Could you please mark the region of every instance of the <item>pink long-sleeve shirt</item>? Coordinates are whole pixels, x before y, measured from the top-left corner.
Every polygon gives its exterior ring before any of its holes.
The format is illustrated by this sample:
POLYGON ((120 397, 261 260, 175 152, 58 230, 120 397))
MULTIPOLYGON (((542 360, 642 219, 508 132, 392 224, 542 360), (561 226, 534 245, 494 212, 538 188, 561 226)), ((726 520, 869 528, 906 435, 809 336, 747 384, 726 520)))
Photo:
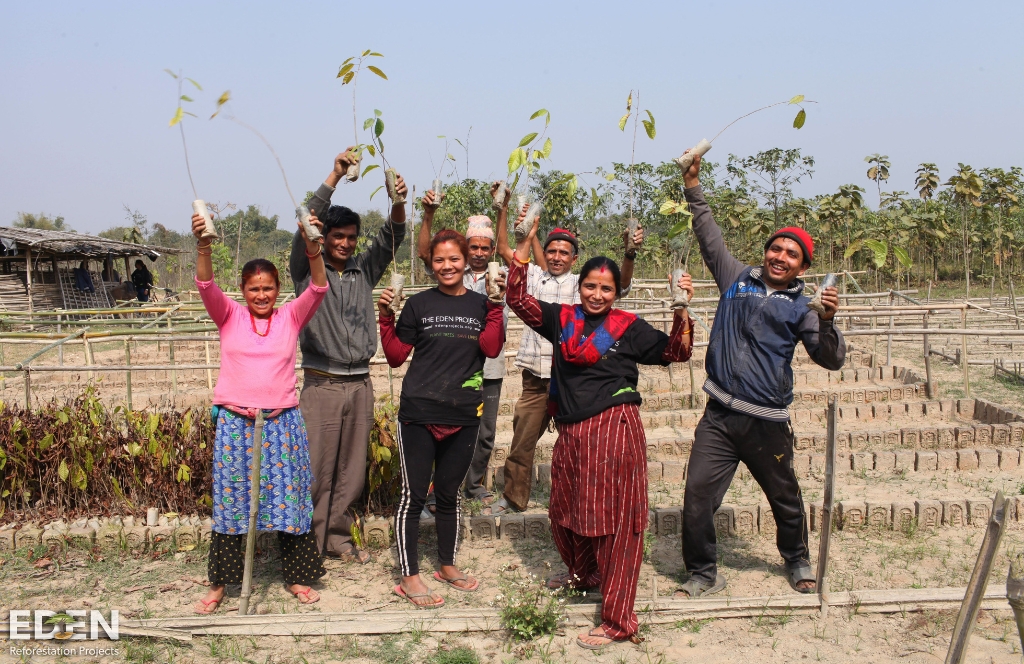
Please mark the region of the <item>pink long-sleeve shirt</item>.
POLYGON ((312 284, 296 299, 275 310, 269 320, 254 319, 257 333, 253 330, 254 322, 246 305, 237 302, 226 296, 214 281, 195 281, 207 312, 219 329, 221 346, 221 368, 214 391, 213 404, 246 408, 278 409, 296 407, 298 403, 295 369, 298 333, 313 316, 328 290, 328 286, 320 287, 312 284))

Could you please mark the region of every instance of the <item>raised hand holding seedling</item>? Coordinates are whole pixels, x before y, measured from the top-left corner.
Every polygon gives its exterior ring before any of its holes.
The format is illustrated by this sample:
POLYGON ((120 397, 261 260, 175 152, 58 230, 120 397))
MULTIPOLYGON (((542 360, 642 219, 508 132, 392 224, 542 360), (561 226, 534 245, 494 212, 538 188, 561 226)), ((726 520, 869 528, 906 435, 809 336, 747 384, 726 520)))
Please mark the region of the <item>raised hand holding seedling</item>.
POLYGON ((359 160, 355 152, 357 146, 347 146, 345 151, 337 155, 335 159, 333 169, 326 182, 329 186, 336 187, 343 177, 345 177, 351 167, 354 165, 358 166, 359 160))

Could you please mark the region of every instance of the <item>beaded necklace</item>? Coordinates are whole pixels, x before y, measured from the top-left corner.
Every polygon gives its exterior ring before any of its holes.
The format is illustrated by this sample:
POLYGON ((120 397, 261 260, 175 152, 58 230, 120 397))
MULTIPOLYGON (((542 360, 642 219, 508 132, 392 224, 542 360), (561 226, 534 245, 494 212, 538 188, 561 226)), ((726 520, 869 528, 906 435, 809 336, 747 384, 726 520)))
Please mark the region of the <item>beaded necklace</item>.
POLYGON ((268 336, 271 328, 273 313, 271 315, 268 319, 268 323, 266 331, 264 333, 260 333, 257 328, 255 321, 255 317, 250 310, 250 316, 253 332, 259 336, 264 337, 268 336))

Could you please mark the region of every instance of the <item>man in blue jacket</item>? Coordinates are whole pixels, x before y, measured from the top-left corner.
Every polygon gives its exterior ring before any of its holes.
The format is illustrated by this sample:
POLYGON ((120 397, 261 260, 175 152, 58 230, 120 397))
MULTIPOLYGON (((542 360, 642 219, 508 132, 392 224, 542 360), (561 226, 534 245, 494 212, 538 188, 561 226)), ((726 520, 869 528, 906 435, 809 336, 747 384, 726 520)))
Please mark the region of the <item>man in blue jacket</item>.
POLYGON ((694 597, 721 591, 727 582, 717 571, 714 514, 721 504, 740 461, 744 462, 766 495, 777 524, 777 546, 786 563, 788 580, 794 589, 808 594, 815 591, 815 576, 809 562, 807 517, 793 463, 794 436, 787 409, 793 399, 792 359, 798 342, 802 342, 813 362, 829 370, 839 370, 845 362, 845 342, 832 321, 840 303, 835 287, 823 291, 824 315, 809 309, 801 276, 813 262, 813 239, 802 229, 794 227, 779 229, 766 243, 762 266, 747 266, 730 254, 705 199, 698 178, 701 158, 695 157, 692 166, 684 173, 685 197, 693 217, 692 225, 703 257, 721 293, 704 365, 708 376, 703 388, 710 398, 697 430, 688 465, 684 499, 682 547, 685 567, 691 576, 677 594, 694 597))

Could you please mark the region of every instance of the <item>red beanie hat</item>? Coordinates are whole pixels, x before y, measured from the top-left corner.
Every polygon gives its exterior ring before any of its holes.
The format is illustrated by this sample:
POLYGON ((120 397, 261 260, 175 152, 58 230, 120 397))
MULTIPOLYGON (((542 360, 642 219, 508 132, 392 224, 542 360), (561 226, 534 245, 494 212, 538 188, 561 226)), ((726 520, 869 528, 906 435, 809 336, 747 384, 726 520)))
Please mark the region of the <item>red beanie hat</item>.
POLYGON ((804 230, 798 227, 786 227, 777 231, 769 238, 764 247, 766 252, 774 240, 781 237, 792 239, 803 249, 804 263, 808 265, 812 263, 814 247, 814 242, 810 235, 804 230))
POLYGON ((544 249, 546 250, 548 245, 553 241, 560 240, 569 242, 574 247, 574 253, 578 254, 579 250, 578 240, 572 232, 566 229, 560 228, 554 228, 548 235, 544 243, 544 249))

